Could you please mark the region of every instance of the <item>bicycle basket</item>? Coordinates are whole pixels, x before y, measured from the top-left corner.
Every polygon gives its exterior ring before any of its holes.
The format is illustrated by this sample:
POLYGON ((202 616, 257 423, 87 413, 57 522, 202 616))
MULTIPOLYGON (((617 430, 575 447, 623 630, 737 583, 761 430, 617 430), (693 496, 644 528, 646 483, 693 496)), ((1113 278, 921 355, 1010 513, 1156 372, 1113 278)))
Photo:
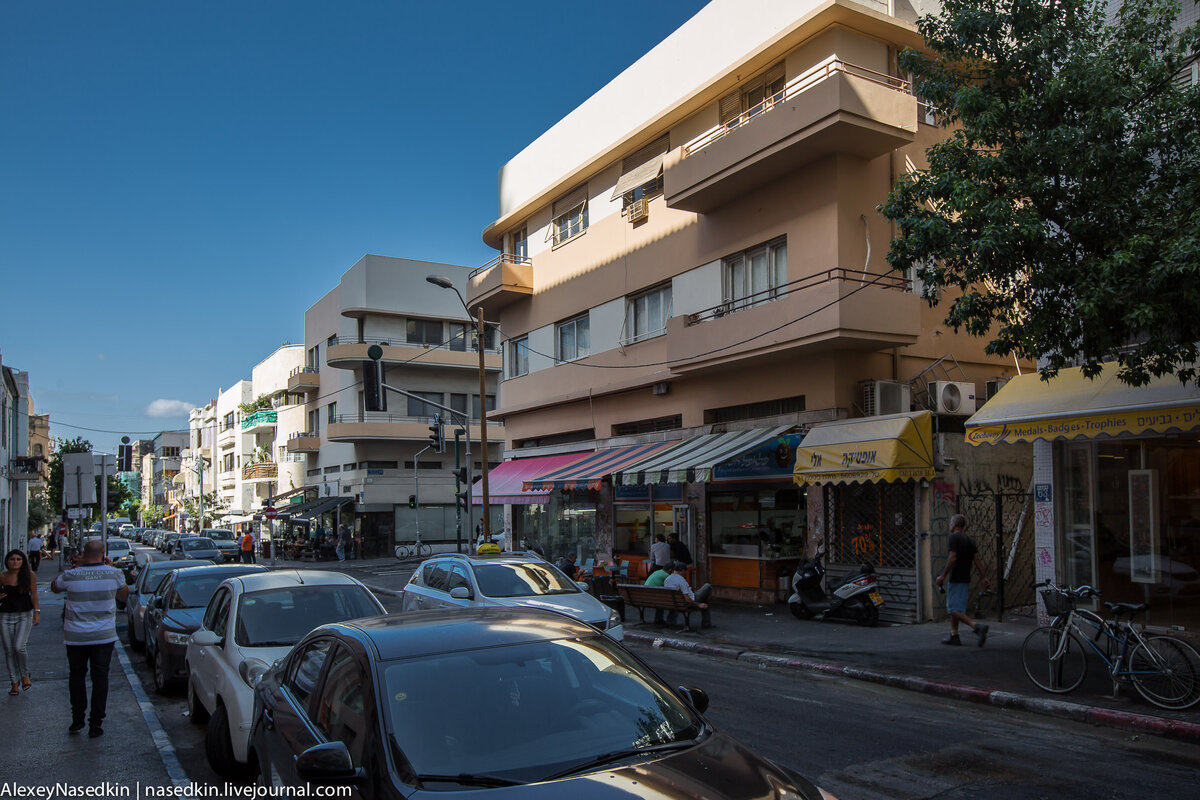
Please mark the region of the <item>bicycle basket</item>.
POLYGON ((1075 608, 1075 598, 1056 590, 1044 589, 1039 592, 1041 598, 1049 616, 1055 617, 1067 614, 1075 608))

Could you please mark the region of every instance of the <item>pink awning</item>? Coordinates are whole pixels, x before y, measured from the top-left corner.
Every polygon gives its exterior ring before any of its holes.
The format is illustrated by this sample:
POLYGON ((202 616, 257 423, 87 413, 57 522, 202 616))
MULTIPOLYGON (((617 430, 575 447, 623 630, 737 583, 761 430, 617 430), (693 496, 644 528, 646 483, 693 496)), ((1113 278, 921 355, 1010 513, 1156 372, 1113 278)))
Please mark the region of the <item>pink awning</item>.
MULTIPOLYGON (((539 475, 564 467, 591 454, 589 453, 573 453, 569 454, 520 459, 506 461, 489 471, 489 504, 526 504, 545 503, 550 490, 536 491, 522 491, 523 483, 539 475)), ((476 480, 472 490, 472 504, 482 504, 482 480, 476 480)))

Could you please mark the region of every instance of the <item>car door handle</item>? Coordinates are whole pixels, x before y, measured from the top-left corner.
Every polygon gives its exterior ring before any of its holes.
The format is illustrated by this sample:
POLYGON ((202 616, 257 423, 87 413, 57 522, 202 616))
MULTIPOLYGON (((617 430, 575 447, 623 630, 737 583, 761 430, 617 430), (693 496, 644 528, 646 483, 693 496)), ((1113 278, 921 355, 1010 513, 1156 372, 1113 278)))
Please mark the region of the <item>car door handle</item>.
POLYGON ((264 720, 266 726, 268 730, 274 730, 274 725, 273 716, 270 710, 264 708, 262 712, 262 716, 264 720))

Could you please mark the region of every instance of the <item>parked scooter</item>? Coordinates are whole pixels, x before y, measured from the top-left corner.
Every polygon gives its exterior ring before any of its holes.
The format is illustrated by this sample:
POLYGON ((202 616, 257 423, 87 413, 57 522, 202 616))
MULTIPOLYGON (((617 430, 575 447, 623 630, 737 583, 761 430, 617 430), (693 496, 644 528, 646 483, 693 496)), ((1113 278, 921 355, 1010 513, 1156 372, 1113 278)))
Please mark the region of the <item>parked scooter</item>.
POLYGON ((801 561, 792 580, 793 592, 788 601, 791 612, 799 619, 832 619, 837 618, 853 620, 864 626, 874 626, 878 623, 879 609, 885 604, 878 590, 877 579, 872 565, 864 563, 857 572, 850 573, 828 595, 822 585, 826 572, 822 560, 824 550, 819 550, 815 557, 801 561))

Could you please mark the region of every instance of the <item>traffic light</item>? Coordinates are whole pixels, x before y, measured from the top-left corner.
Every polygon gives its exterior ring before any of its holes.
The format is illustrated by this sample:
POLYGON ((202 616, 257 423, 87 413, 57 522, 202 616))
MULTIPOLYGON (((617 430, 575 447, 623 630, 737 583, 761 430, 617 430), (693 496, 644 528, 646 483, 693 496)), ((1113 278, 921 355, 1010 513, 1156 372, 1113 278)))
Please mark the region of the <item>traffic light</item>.
POLYGON ((456 487, 456 507, 465 511, 469 509, 471 498, 471 483, 468 468, 464 466, 454 469, 452 472, 454 476, 456 487))
POLYGON ((417 506, 417 500, 416 495, 409 495, 408 505, 410 509, 415 509, 417 506))
POLYGON ((123 472, 128 472, 132 471, 132 446, 127 444, 122 444, 118 446, 118 471, 123 472))
POLYGON ((429 435, 430 448, 437 453, 444 453, 444 441, 442 424, 440 414, 433 416, 432 423, 429 427, 430 434, 429 435))
POLYGON ((387 412, 386 393, 383 388, 385 381, 385 370, 383 362, 377 359, 371 359, 362 361, 363 389, 364 410, 371 412, 387 412))

